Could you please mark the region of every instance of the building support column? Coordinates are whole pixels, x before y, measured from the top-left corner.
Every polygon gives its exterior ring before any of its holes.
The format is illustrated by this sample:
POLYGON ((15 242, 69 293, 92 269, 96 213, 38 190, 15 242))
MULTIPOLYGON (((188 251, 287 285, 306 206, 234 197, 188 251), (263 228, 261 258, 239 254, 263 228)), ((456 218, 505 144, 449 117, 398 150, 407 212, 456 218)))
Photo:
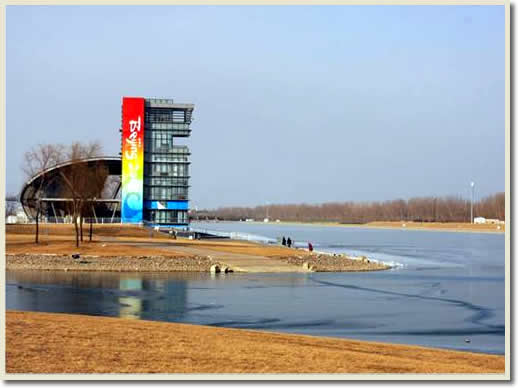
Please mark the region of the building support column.
POLYGON ((57 221, 57 215, 55 209, 54 204, 52 201, 51 204, 53 211, 55 219, 55 223, 59 223, 57 221))
POLYGON ((111 222, 109 223, 113 223, 114 216, 119 205, 119 204, 117 201, 116 204, 115 204, 111 219, 111 222))
POLYGON ((96 218, 95 208, 93 204, 93 202, 91 205, 94 217, 96 221, 96 223, 98 223, 97 216, 96 218))

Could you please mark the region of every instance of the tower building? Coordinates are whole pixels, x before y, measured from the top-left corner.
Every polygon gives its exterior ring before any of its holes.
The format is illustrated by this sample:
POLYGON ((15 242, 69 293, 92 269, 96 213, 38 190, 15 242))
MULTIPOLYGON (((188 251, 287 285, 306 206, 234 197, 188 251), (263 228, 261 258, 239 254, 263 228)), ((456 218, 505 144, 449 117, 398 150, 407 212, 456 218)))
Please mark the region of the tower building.
POLYGON ((188 146, 177 144, 180 138, 189 137, 191 132, 190 126, 192 119, 193 104, 179 104, 170 99, 162 99, 135 97, 122 97, 122 133, 121 222, 126 223, 143 223, 160 226, 186 226, 189 222, 188 216, 189 162, 190 152, 188 146))

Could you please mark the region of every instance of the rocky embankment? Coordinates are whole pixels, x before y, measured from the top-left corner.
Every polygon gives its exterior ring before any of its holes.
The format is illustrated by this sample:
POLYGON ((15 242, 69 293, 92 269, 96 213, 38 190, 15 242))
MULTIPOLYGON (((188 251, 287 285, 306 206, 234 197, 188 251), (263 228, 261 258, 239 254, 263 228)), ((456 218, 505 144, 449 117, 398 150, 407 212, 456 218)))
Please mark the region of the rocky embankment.
POLYGON ((388 265, 372 261, 365 257, 355 258, 351 258, 344 255, 338 255, 318 254, 315 253, 311 254, 307 254, 279 258, 286 261, 291 264, 302 266, 306 269, 316 272, 345 272, 366 271, 385 270, 391 268, 388 265))
MULTIPOLYGON (((164 256, 105 256, 85 255, 75 258, 70 255, 58 254, 6 254, 6 269, 13 271, 27 270, 54 271, 85 271, 132 272, 233 272, 227 266, 207 256, 168 257, 164 256)), ((371 261, 366 258, 351 258, 343 255, 311 254, 304 254, 281 257, 279 259, 295 266, 300 267, 312 272, 347 272, 385 270, 391 267, 384 264, 371 261)))
POLYGON ((132 257, 122 256, 102 256, 82 255, 78 258, 74 258, 69 255, 45 254, 6 254, 6 270, 40 270, 63 271, 104 271, 127 272, 209 272, 212 265, 219 263, 207 257, 198 256, 188 257, 144 256, 136 256, 132 257))

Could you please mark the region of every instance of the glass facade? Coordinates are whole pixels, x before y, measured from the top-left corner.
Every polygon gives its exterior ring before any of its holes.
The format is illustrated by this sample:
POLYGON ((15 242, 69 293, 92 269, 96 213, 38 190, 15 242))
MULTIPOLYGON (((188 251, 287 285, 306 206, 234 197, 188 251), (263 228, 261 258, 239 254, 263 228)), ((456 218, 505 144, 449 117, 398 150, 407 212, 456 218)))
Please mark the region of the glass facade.
POLYGON ((156 224, 179 225, 184 225, 188 224, 188 216, 187 211, 181 210, 146 210, 147 214, 147 221, 156 224))
POLYGON ((190 104, 175 104, 171 99, 145 99, 144 160, 144 187, 143 191, 144 207, 144 222, 159 225, 188 225, 188 216, 189 160, 190 152, 187 146, 175 144, 178 137, 190 137, 190 127, 194 105, 190 104))

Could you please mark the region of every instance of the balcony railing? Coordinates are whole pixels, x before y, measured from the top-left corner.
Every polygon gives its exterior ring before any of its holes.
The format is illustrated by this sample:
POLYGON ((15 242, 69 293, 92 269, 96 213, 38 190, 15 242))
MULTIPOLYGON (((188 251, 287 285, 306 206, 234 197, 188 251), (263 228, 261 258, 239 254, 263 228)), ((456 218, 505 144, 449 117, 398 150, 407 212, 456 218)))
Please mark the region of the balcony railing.
POLYGON ((146 130, 157 131, 163 130, 164 131, 168 131, 181 130, 190 131, 189 123, 183 123, 173 122, 172 120, 162 121, 146 121, 146 130))
POLYGON ((190 162, 187 156, 176 155, 167 153, 156 153, 152 154, 145 154, 145 159, 144 157, 145 162, 154 163, 173 163, 190 164, 190 162))

